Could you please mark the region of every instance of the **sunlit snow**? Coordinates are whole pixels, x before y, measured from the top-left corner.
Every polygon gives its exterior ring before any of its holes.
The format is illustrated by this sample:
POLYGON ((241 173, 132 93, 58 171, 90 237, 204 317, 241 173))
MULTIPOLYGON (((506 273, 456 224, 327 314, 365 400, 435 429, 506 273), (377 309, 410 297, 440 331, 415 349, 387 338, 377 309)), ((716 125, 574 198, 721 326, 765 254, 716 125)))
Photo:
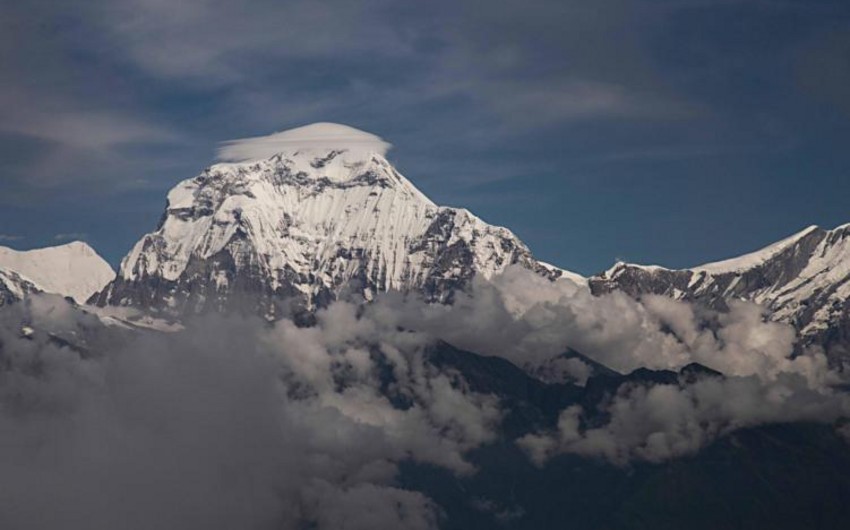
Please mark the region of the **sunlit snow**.
POLYGON ((31 282, 44 291, 72 297, 79 303, 84 303, 89 297, 102 288, 114 278, 115 273, 106 261, 102 258, 86 243, 76 241, 63 245, 25 251, 20 251, 0 246, 0 268, 15 272, 31 282))

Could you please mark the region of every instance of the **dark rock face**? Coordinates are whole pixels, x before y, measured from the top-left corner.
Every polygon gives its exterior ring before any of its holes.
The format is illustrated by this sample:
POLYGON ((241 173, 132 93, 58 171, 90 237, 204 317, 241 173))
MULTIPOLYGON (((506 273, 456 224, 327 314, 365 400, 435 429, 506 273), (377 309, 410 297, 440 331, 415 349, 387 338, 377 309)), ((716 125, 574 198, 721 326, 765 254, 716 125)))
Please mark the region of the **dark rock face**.
POLYGON ((701 530, 765 528, 780 529, 818 528, 825 530, 843 529, 850 511, 845 499, 850 495, 850 458, 845 443, 830 427, 808 424, 767 426, 739 431, 714 443, 698 455, 661 464, 637 464, 625 469, 567 454, 552 460, 543 469, 532 466, 515 446, 498 443, 476 451, 472 458, 479 470, 473 477, 456 477, 438 469, 415 465, 404 466, 401 485, 426 492, 447 513, 442 528, 458 530, 504 528, 533 530, 566 528, 583 530, 616 529, 697 529, 701 530))
POLYGON ((131 281, 118 277, 103 291, 95 295, 89 302, 98 305, 124 305, 143 309, 148 312, 169 317, 217 312, 230 312, 258 314, 272 318, 279 316, 291 316, 306 302, 293 285, 297 282, 311 281, 290 269, 284 275, 291 280, 274 289, 257 264, 256 253, 249 249, 244 241, 235 239, 228 248, 207 259, 192 257, 183 275, 173 282, 159 276, 142 276, 131 281), (238 267, 233 254, 240 256, 244 262, 238 267))

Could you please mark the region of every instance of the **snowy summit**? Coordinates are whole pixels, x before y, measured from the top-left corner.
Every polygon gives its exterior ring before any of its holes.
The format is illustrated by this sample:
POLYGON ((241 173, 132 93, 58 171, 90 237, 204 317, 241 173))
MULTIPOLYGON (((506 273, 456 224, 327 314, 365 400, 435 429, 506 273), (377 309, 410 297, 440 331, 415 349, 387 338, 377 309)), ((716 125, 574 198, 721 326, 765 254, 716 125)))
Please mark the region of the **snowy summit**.
POLYGON ((238 162, 265 159, 277 154, 319 150, 326 151, 332 150, 385 155, 391 145, 378 136, 346 125, 321 122, 263 136, 238 139, 223 142, 218 152, 219 161, 238 162))
POLYGON ((25 251, 20 251, 0 246, 0 272, 13 273, 33 286, 30 290, 38 290, 72 297, 79 303, 85 303, 89 297, 100 290, 114 278, 115 274, 110 265, 87 244, 78 240, 62 245, 25 251))
POLYGON ((321 306, 333 300, 353 295, 368 299, 385 291, 418 292, 430 300, 448 301, 456 290, 464 289, 476 274, 488 278, 515 264, 551 278, 567 276, 564 271, 536 262, 528 248, 507 229, 487 224, 467 210, 437 206, 406 179, 382 156, 389 144, 374 135, 341 125, 319 123, 268 136, 227 143, 220 157, 244 161, 215 164, 197 176, 177 184, 168 195, 168 208, 158 229, 144 236, 123 261, 117 278, 96 299, 97 304, 131 306, 178 315, 232 307, 234 300, 254 306, 270 317, 283 300, 299 300, 309 307, 321 306))

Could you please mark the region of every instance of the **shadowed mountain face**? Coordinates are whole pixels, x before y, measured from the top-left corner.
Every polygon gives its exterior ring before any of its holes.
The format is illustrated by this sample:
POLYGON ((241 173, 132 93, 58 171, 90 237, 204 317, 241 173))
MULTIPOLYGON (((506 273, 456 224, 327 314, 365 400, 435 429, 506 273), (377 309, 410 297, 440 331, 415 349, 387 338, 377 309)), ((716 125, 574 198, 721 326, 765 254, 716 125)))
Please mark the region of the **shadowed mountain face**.
POLYGON ((704 377, 724 377, 717 372, 693 363, 678 372, 640 369, 624 376, 610 371, 591 377, 584 388, 566 384, 543 384, 500 358, 483 357, 441 344, 432 349, 428 359, 437 366, 459 370, 472 390, 495 393, 508 410, 499 441, 476 450, 470 458, 480 470, 471 477, 459 477, 435 467, 408 463, 403 467, 402 484, 428 493, 446 513, 443 529, 489 528, 545 529, 564 528, 590 529, 771 528, 840 528, 850 513, 850 452, 845 441, 831 427, 814 424, 783 424, 741 430, 720 439, 696 454, 659 464, 635 463, 620 468, 604 461, 572 455, 560 455, 537 468, 514 442, 526 433, 555 426, 560 410, 579 403, 587 413, 583 420, 589 425, 606 421, 600 407, 624 385, 679 385, 704 377))
POLYGON ((636 298, 646 294, 656 294, 700 303, 719 310, 725 310, 729 299, 746 299, 765 306, 770 311, 770 318, 791 324, 797 329, 802 339, 801 346, 814 344, 823 346, 832 362, 839 364, 850 358, 850 225, 844 225, 832 230, 811 227, 784 240, 751 254, 690 269, 674 270, 661 267, 619 263, 607 271, 588 280, 595 295, 620 290, 636 298))
POLYGON ((805 528, 840 529, 850 514, 846 501, 850 492, 850 459, 845 442, 830 429, 819 424, 773 425, 739 431, 712 444, 697 455, 661 464, 638 464, 625 469, 567 454, 550 461, 545 468, 534 467, 514 445, 496 444, 477 451, 472 459, 481 469, 474 477, 459 478, 432 467, 408 465, 403 475, 404 486, 425 490, 446 512, 444 529, 496 528, 535 529, 573 528, 578 529, 733 529, 764 528, 791 529, 805 528))

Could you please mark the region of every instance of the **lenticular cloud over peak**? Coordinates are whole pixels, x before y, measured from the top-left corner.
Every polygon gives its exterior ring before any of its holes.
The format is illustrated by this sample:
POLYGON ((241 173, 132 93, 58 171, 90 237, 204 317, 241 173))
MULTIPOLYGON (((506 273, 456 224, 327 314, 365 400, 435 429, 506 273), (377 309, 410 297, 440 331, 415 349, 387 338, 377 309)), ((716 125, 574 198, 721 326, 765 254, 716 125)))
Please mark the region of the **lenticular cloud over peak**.
POLYGON ((219 160, 223 161, 236 162, 267 158, 282 152, 318 149, 331 149, 374 152, 384 155, 392 145, 378 136, 346 125, 332 123, 320 122, 262 136, 231 140, 222 142, 217 154, 219 160))

